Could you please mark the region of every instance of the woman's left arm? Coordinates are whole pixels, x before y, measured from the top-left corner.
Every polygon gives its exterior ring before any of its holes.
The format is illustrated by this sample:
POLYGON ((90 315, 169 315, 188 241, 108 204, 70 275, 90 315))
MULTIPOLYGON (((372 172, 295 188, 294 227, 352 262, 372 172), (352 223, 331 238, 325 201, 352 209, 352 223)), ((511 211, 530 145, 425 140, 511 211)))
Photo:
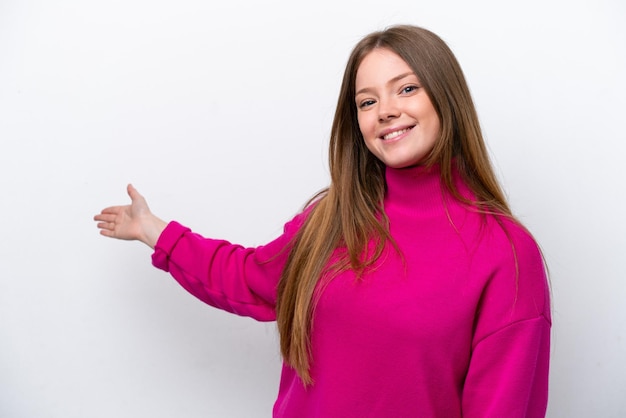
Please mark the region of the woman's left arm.
POLYGON ((463 390, 463 414, 465 418, 471 417, 544 418, 547 409, 551 322, 549 290, 543 259, 536 243, 526 231, 514 225, 506 225, 506 241, 500 244, 500 250, 507 246, 507 251, 500 251, 504 256, 496 258, 496 262, 483 291, 476 317, 471 359, 463 390))

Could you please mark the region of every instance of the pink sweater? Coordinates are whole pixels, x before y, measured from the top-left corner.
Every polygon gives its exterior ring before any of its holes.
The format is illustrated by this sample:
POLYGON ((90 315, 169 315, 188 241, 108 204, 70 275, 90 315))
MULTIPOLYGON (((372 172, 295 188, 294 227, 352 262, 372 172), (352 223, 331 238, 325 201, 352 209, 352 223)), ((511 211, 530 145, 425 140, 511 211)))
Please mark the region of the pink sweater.
MULTIPOLYGON (((455 201, 440 185, 438 171, 419 167, 402 170, 387 169, 388 192, 384 204, 390 220, 390 230, 404 257, 404 261, 390 245, 377 267, 358 282, 350 271, 335 278, 325 290, 315 311, 312 333, 312 376, 315 384, 306 390, 291 367, 284 365, 273 416, 294 418, 433 417, 487 418, 544 417, 547 403, 550 335, 551 324, 548 287, 541 256, 536 243, 523 228, 508 220, 478 214, 455 201)), ((204 302, 227 311, 265 321, 275 320, 276 287, 287 256, 288 243, 302 223, 302 214, 286 224, 283 235, 265 246, 246 248, 221 240, 207 239, 172 221, 159 238, 153 257, 155 266, 171 273, 182 286, 204 302)), ((464 194, 469 195, 467 188, 457 181, 464 194)))

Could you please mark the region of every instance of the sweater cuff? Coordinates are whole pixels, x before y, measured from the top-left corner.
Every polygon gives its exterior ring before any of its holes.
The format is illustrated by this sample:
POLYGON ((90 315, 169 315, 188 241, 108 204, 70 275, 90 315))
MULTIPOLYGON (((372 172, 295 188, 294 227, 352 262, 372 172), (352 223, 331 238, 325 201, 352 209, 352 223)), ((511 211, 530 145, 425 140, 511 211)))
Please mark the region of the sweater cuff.
POLYGON ((174 221, 171 221, 162 232, 157 241, 152 257, 152 265, 167 272, 169 271, 169 258, 174 248, 185 233, 190 232, 190 229, 174 221))

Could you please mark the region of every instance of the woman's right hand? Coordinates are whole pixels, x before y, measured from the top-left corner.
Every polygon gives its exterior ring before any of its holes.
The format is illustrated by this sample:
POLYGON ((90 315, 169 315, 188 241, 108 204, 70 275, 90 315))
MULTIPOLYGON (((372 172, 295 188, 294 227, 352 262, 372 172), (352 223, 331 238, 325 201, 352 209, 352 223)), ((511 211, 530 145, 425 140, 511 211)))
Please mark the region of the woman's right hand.
POLYGON ((100 234, 104 236, 125 240, 138 240, 153 248, 167 223, 154 215, 150 210, 144 197, 130 184, 127 187, 127 192, 131 200, 131 204, 122 206, 114 206, 103 209, 100 214, 94 216, 94 220, 98 221, 97 226, 100 230, 100 234))

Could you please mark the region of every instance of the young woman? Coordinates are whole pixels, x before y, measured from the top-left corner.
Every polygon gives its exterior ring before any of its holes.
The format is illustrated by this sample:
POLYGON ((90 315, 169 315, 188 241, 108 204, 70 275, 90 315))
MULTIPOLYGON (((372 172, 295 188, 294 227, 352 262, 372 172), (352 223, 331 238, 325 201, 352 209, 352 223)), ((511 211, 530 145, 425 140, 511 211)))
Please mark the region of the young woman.
POLYGON ((284 363, 278 397, 274 407, 274 417, 544 417, 547 403, 550 333, 549 291, 542 256, 534 239, 511 213, 490 164, 474 106, 460 66, 446 44, 432 32, 414 26, 397 26, 365 36, 355 47, 347 63, 332 129, 329 152, 331 185, 290 222, 277 240, 257 248, 244 248, 226 241, 204 238, 175 222, 166 223, 151 213, 144 198, 130 185, 128 189, 132 204, 107 208, 94 217, 103 236, 139 240, 154 248, 153 265, 168 272, 192 294, 212 306, 262 321, 277 321, 284 363))

